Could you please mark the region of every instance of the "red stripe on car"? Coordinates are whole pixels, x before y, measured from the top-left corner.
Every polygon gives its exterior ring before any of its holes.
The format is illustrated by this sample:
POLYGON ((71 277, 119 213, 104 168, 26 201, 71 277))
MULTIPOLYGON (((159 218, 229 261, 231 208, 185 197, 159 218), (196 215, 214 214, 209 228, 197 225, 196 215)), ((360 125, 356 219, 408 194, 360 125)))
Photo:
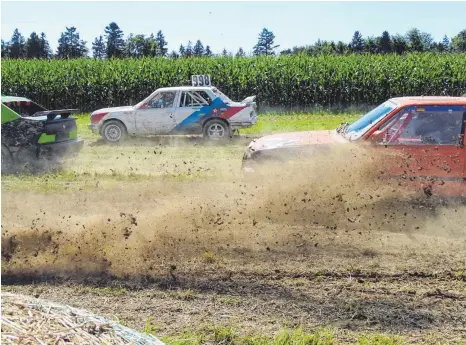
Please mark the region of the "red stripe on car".
POLYGON ((235 115, 242 110, 246 108, 247 108, 247 106, 244 106, 240 107, 229 107, 219 118, 228 119, 235 115))

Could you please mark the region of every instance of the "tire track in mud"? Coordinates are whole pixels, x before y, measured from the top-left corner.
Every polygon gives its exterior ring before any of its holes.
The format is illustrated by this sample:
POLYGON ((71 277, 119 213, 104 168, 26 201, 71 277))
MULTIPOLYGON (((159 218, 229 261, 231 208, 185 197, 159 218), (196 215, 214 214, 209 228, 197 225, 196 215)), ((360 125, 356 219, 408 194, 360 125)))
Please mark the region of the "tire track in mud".
POLYGON ((162 334, 174 334, 194 324, 233 324, 244 331, 266 332, 279 330, 285 322, 290 327, 317 327, 323 324, 337 327, 341 330, 400 332, 404 334, 416 333, 427 337, 434 332, 447 338, 452 336, 451 329, 456 329, 455 335, 466 334, 466 306, 464 281, 444 277, 408 276, 375 278, 357 278, 339 275, 316 276, 309 279, 303 279, 303 275, 293 277, 276 273, 259 275, 239 271, 230 277, 223 276, 222 272, 215 271, 200 277, 197 273, 174 280, 168 277, 137 284, 133 281, 90 279, 86 282, 67 280, 25 285, 8 286, 8 290, 35 295, 42 298, 50 298, 59 302, 65 301, 77 307, 85 308, 104 315, 115 316, 131 322, 132 327, 142 328, 149 316, 155 316, 162 334), (226 320, 222 315, 230 315, 226 320))

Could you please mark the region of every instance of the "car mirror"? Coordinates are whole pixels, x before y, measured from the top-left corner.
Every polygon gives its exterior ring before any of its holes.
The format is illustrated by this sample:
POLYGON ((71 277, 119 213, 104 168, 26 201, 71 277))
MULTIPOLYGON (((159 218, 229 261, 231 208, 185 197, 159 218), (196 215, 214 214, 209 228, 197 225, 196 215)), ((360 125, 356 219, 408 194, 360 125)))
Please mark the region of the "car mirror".
POLYGON ((388 136, 386 131, 382 130, 376 130, 371 136, 371 141, 378 144, 382 144, 386 142, 388 136))

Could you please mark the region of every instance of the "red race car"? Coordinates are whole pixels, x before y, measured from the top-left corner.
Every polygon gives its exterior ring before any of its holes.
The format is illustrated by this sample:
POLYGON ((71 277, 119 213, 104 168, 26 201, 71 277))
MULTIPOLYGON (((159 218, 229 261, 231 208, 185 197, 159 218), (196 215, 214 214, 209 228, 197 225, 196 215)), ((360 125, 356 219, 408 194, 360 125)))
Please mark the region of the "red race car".
MULTIPOLYGON (((325 152, 337 144, 362 145, 371 149, 382 150, 390 155, 389 159, 384 158, 384 169, 388 176, 407 181, 410 186, 422 187, 425 192, 442 196, 466 197, 466 152, 464 139, 466 116, 466 97, 402 97, 390 99, 372 110, 351 124, 346 123, 331 131, 317 131, 286 133, 265 136, 251 142, 243 158, 243 171, 248 172, 258 171, 261 162, 293 157, 295 152, 325 152)), ((381 153, 378 157, 384 157, 381 153)))

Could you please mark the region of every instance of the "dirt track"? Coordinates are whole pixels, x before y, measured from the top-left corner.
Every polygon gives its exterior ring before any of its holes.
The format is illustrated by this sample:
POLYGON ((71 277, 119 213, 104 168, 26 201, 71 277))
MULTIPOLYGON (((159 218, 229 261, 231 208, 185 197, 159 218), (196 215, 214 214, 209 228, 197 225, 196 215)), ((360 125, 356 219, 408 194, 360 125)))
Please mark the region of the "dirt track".
MULTIPOLYGON (((378 331, 408 336, 413 341, 428 337, 432 332, 444 339, 466 337, 466 258, 465 205, 454 204, 444 207, 427 200, 417 200, 400 194, 394 185, 379 181, 370 161, 360 152, 339 151, 333 153, 340 163, 336 166, 327 157, 300 162, 299 166, 272 168, 268 180, 244 181, 238 176, 219 179, 202 178, 181 181, 150 179, 134 182, 120 182, 115 186, 82 191, 47 194, 30 191, 2 192, 2 277, 4 288, 82 307, 107 316, 117 316, 140 330, 151 315, 160 335, 175 334, 185 329, 207 324, 236 326, 244 334, 274 332, 284 327, 302 326, 307 329, 323 326, 337 327, 341 338, 350 340, 360 331, 378 331)), ((232 157, 228 169, 239 164, 238 157, 232 157)), ((217 162, 202 162, 206 167, 217 162)))

